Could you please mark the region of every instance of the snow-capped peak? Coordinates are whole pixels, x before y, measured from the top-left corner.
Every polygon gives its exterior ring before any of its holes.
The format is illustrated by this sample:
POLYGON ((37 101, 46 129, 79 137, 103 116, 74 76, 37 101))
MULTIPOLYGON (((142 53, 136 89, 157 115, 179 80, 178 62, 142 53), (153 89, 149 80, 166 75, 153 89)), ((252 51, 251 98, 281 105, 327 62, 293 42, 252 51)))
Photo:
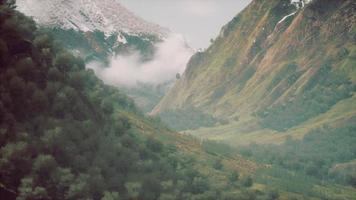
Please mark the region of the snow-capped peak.
POLYGON ((137 16, 123 6, 116 0, 17 0, 17 8, 19 10, 27 15, 31 16, 40 24, 50 26, 59 26, 65 29, 72 29, 84 31, 84 32, 98 30, 103 32, 106 34, 110 34, 114 32, 123 32, 135 34, 153 34, 161 37, 168 34, 169 30, 158 25, 148 22, 137 16))

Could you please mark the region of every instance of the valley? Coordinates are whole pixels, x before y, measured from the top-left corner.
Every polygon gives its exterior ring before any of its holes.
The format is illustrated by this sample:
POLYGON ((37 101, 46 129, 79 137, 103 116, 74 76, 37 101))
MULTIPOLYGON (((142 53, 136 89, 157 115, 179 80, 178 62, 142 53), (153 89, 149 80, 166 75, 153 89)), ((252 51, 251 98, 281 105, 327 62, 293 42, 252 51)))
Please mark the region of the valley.
POLYGON ((206 50, 193 50, 183 36, 139 17, 115 0, 86 0, 82 1, 64 0, 20 0, 14 1, 0 0, 0 198, 8 200, 75 200, 80 199, 103 200, 218 200, 319 200, 356 200, 356 3, 352 0, 254 0, 221 29, 220 33, 206 50))

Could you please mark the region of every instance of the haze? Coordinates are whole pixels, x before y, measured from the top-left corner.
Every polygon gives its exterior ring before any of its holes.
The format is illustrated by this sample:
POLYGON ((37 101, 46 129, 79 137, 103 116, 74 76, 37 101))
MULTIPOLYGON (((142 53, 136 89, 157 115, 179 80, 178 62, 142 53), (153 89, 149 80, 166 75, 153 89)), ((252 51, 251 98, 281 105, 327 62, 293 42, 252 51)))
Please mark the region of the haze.
POLYGON ((149 1, 139 0, 118 0, 125 6, 137 15, 150 22, 155 23, 170 29, 173 33, 162 42, 156 45, 156 52, 154 58, 148 62, 142 63, 138 51, 130 55, 113 57, 110 62, 110 66, 100 67, 100 63, 90 63, 88 66, 94 70, 98 76, 108 84, 118 86, 136 87, 138 83, 146 83, 155 85, 164 83, 175 78, 177 73, 183 73, 190 58, 194 53, 191 48, 187 48, 186 43, 191 47, 195 49, 205 48, 210 45, 210 39, 216 38, 220 31, 222 26, 229 22, 235 16, 251 1, 249 0, 243 0, 239 1, 233 0, 182 0, 178 1, 164 0, 153 0, 149 1))
POLYGON ((88 64, 88 67, 94 70, 98 76, 108 84, 118 86, 122 86, 133 87, 137 85, 137 83, 146 83, 156 85, 172 80, 176 75, 176 73, 183 73, 187 62, 194 53, 192 49, 186 47, 186 45, 180 34, 171 34, 162 42, 155 45, 155 49, 156 49, 154 57, 150 61, 146 62, 141 61, 139 52, 134 52, 133 54, 124 56, 120 55, 112 58, 109 66, 102 67, 101 64, 96 62, 88 64))
POLYGON ((250 0, 181 0, 177 1, 169 0, 119 0, 122 4, 132 11, 146 20, 153 22, 170 29, 174 32, 182 34, 185 38, 190 46, 197 49, 200 48, 205 48, 209 46, 211 38, 216 38, 220 31, 221 27, 227 23, 252 1, 250 0))

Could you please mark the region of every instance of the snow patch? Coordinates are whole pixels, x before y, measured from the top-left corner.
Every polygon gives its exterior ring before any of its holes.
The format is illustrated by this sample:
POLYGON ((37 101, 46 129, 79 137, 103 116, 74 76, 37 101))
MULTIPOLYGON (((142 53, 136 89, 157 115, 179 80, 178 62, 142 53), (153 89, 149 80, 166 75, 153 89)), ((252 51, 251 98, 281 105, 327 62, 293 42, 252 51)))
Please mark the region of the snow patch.
POLYGON ((121 34, 119 34, 117 40, 119 43, 126 44, 128 43, 125 37, 126 36, 124 36, 121 34))
POLYGON ((313 0, 291 0, 291 4, 295 5, 297 8, 297 9, 304 8, 306 4, 308 4, 313 0))
POLYGON ((123 32, 140 34, 140 33, 156 35, 160 37, 165 37, 170 31, 155 24, 148 22, 132 13, 124 7, 116 0, 16 0, 17 9, 25 14, 34 18, 39 24, 47 26, 59 26, 65 29, 73 29, 85 32, 98 30, 103 32, 107 35, 117 32, 123 31, 123 32))
POLYGON ((283 17, 277 24, 279 24, 286 20, 287 18, 292 16, 296 14, 298 12, 294 12, 290 14, 283 17))
POLYGON ((298 12, 298 10, 304 8, 306 4, 308 4, 313 0, 291 0, 291 4, 293 4, 297 9, 297 11, 294 12, 283 17, 277 24, 279 24, 286 20, 288 18, 294 15, 298 12))

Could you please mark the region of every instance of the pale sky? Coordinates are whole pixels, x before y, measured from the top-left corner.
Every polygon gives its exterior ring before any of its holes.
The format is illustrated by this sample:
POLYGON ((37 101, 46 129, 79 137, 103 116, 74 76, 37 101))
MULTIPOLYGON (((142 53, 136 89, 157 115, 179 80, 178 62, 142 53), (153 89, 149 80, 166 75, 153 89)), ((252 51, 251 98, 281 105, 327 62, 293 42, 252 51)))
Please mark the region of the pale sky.
POLYGON ((216 38, 220 31, 222 26, 227 23, 252 1, 250 0, 118 0, 120 2, 134 13, 148 21, 153 22, 168 28, 174 32, 182 34, 185 38, 190 46, 197 49, 200 48, 205 48, 209 46, 211 38, 216 38))

